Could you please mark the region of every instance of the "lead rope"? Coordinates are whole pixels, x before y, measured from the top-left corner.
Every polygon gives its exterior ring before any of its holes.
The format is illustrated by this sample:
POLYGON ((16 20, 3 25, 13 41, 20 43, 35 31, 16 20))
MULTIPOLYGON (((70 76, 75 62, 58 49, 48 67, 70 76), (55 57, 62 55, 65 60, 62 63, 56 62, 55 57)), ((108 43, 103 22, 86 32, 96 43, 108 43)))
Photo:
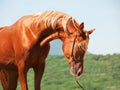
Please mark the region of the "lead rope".
POLYGON ((85 90, 85 89, 79 82, 76 78, 75 76, 75 80, 79 87, 83 90, 85 90))
MULTIPOLYGON (((71 60, 75 59, 74 55, 73 54, 75 42, 77 37, 77 33, 76 33, 73 43, 71 55, 71 60)), ((85 90, 85 89, 79 82, 76 78, 75 76, 75 80, 79 87, 83 90, 85 90)))

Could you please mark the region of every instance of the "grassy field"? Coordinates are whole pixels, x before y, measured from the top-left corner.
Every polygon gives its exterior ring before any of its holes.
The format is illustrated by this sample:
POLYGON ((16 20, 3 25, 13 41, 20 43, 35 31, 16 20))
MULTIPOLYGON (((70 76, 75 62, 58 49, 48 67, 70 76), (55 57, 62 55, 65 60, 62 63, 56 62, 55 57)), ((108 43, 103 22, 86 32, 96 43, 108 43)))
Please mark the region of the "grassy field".
MULTIPOLYGON (((120 90, 120 54, 108 55, 94 55, 90 54, 92 55, 87 55, 85 56, 84 67, 84 72, 81 78, 78 79, 79 81, 83 86, 86 90, 120 90)), ((76 83, 72 75, 70 74, 68 66, 64 57, 65 56, 59 56, 53 55, 55 56, 48 56, 47 60, 46 61, 46 67, 44 75, 42 81, 42 90, 81 90, 76 83)), ((32 69, 30 69, 28 73, 28 82, 29 90, 34 90, 34 75, 32 69)), ((21 90, 19 82, 18 81, 18 85, 17 90, 21 90)), ((0 86, 0 90, 2 90, 1 84, 0 86)))

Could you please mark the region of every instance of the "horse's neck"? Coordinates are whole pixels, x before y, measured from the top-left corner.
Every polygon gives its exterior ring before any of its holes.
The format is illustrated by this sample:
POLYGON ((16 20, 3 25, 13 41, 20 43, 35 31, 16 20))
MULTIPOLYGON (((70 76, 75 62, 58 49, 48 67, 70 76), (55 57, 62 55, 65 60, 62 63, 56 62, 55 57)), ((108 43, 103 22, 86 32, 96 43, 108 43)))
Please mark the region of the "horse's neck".
POLYGON ((53 40, 57 39, 61 39, 61 41, 64 35, 62 35, 66 33, 62 31, 58 30, 60 29, 55 30, 49 29, 47 30, 43 30, 45 31, 41 32, 39 36, 40 36, 39 41, 41 46, 42 46, 48 43, 53 40))
POLYGON ((59 26, 55 26, 57 27, 53 29, 50 25, 50 27, 44 27, 46 26, 41 24, 43 23, 39 24, 41 25, 39 31, 38 29, 39 33, 38 38, 38 44, 39 42, 41 46, 46 45, 44 44, 48 43, 53 40, 58 39, 60 39, 63 43, 63 41, 67 34, 69 34, 67 30, 66 29, 70 28, 68 26, 64 27, 62 23, 61 25, 61 22, 58 22, 57 25, 59 26))
POLYGON ((24 28, 29 29, 27 30, 31 33, 32 37, 36 39, 38 41, 35 43, 43 43, 40 45, 43 45, 51 41, 52 40, 60 38, 58 37, 63 38, 61 37, 65 35, 61 34, 61 32, 64 33, 66 32, 64 30, 67 28, 65 27, 67 26, 63 25, 63 21, 62 23, 60 19, 59 22, 58 20, 56 24, 55 22, 56 26, 55 24, 56 27, 54 28, 53 29, 52 24, 48 24, 48 25, 40 21, 39 23, 33 22, 32 21, 29 23, 25 23, 24 28), (61 29, 56 28, 58 27, 61 29))
POLYGON ((48 43, 53 40, 61 38, 60 37, 59 32, 54 32, 56 33, 53 33, 44 38, 40 43, 40 46, 42 46, 46 44, 47 43, 48 43))

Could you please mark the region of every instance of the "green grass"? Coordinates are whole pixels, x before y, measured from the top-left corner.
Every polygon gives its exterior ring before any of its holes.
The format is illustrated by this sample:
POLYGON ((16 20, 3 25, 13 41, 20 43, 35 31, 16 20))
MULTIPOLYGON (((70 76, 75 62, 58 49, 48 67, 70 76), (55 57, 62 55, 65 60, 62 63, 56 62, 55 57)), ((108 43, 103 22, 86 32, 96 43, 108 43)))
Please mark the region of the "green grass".
MULTIPOLYGON (((120 90, 120 58, 117 58, 117 56, 111 55, 110 54, 110 60, 109 58, 107 54, 107 59, 109 59, 109 60, 103 60, 100 58, 105 58, 105 56, 91 55, 86 55, 84 63, 84 71, 82 77, 78 79, 79 81, 83 86, 86 90, 120 90), (116 59, 111 59, 114 57, 116 57, 116 59), (100 59, 100 60, 96 60, 98 59, 100 59), (97 59, 96 58, 97 56, 97 59)), ((41 86, 42 90, 81 90, 76 83, 72 75, 70 74, 69 69, 69 68, 64 57, 65 56, 57 56, 53 55, 55 56, 48 56, 47 60, 46 61, 46 67, 45 72, 43 77, 41 86)), ((31 68, 28 73, 28 82, 29 90, 34 90, 34 76, 33 71, 31 68)), ((17 90, 22 90, 20 89, 20 85, 18 82, 18 85, 17 90)), ((2 90, 1 84, 0 86, 0 90, 2 90)), ((120 53, 118 56, 120 57, 120 53)))

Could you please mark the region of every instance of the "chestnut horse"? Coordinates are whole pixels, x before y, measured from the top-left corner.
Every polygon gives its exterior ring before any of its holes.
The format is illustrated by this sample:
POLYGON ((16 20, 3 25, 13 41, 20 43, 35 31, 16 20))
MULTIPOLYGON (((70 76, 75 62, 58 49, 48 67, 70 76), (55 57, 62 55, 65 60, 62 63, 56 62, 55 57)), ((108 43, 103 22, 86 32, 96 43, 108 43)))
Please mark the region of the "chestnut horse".
MULTIPOLYGON (((1 75, 0 79, 3 85, 4 83, 2 82, 7 82, 8 84, 7 89, 4 90, 16 90, 18 77, 19 77, 22 90, 26 90, 28 89, 27 82, 27 72, 29 68, 33 68, 35 75, 35 86, 34 84, 35 90, 40 90, 40 85, 42 77, 44 72, 45 64, 45 60, 49 52, 50 46, 49 42, 55 39, 60 39, 62 42, 62 48, 67 61, 70 68, 70 71, 74 77, 78 77, 82 74, 83 70, 83 58, 87 49, 88 44, 89 40, 89 35, 95 30, 93 29, 92 29, 88 31, 84 30, 84 23, 78 24, 76 20, 70 16, 64 13, 56 11, 46 11, 41 13, 32 15, 28 15, 21 18, 15 23, 14 24, 10 26, 2 27, 0 31, 0 69, 1 75)), ((4 84, 3 87, 5 87, 4 84)))

